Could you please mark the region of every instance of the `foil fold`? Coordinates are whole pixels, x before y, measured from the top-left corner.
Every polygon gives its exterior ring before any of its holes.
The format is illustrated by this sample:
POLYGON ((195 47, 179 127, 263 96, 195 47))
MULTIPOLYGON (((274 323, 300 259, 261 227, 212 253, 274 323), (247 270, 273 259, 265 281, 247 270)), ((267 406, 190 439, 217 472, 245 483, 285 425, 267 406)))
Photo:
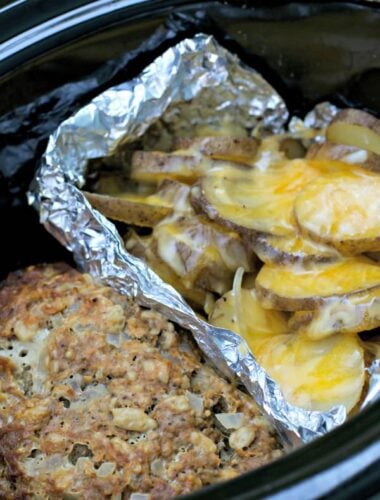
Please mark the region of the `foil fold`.
POLYGON ((284 102, 271 86, 253 69, 245 67, 237 58, 222 47, 210 36, 200 34, 169 49, 152 63, 135 79, 105 91, 61 125, 51 137, 29 194, 29 201, 39 210, 41 223, 72 253, 79 267, 122 293, 135 298, 140 305, 153 308, 192 333, 200 348, 215 365, 228 376, 237 376, 268 417, 273 421, 286 443, 292 446, 300 442, 308 442, 334 428, 345 420, 346 414, 342 406, 333 407, 329 412, 308 411, 294 406, 287 402, 278 385, 257 362, 243 339, 231 331, 214 327, 199 318, 174 289, 159 278, 144 262, 128 253, 114 225, 91 207, 79 189, 85 181, 87 160, 113 155, 121 144, 134 141, 145 133, 151 125, 161 121, 170 130, 190 130, 198 124, 211 125, 226 121, 253 130, 258 128, 274 133, 283 131, 288 118, 288 112, 284 102))

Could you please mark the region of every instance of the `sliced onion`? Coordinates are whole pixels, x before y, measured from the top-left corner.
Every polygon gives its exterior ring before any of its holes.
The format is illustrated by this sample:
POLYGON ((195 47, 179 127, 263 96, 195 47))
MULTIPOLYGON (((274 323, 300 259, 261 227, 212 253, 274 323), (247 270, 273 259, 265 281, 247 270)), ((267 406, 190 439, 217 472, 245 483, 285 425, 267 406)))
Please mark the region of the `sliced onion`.
POLYGON ((106 477, 110 475, 114 472, 116 468, 116 464, 113 462, 104 462, 99 468, 96 473, 97 476, 100 477, 106 477))
POLYGON ((72 388, 75 392, 79 392, 80 390, 81 385, 83 381, 83 377, 79 374, 75 374, 73 377, 73 378, 68 379, 67 382, 72 388))
POLYGON ((118 334, 107 334, 106 337, 106 342, 111 345, 115 347, 120 347, 121 341, 120 335, 118 334))
POLYGON ((25 459, 24 464, 25 472, 30 476, 37 476, 45 473, 49 473, 65 465, 66 458, 59 454, 55 454, 48 456, 40 454, 33 458, 29 458, 25 459))
POLYGON ((197 394, 187 391, 186 394, 190 404, 191 408, 195 411, 196 415, 200 415, 203 413, 204 407, 203 397, 197 394))
POLYGON ((80 395, 79 400, 71 402, 71 408, 73 409, 80 408, 87 405, 91 400, 100 398, 108 393, 107 388, 104 384, 100 384, 96 385, 88 385, 80 395))
POLYGON ((239 267, 236 272, 234 277, 233 284, 232 292, 233 296, 234 312, 234 317, 237 327, 236 332, 244 337, 246 332, 245 331, 245 326, 242 320, 242 316, 241 305, 242 305, 241 292, 242 282, 245 270, 241 267, 239 267))
POLYGON ((245 417, 243 413, 217 413, 219 414, 215 414, 215 416, 220 425, 221 425, 223 429, 227 430, 238 429, 243 425, 245 417))
POLYGON ((82 472, 83 471, 86 464, 86 463, 90 463, 92 467, 93 464, 91 460, 87 457, 79 457, 77 461, 75 466, 78 472, 82 472))

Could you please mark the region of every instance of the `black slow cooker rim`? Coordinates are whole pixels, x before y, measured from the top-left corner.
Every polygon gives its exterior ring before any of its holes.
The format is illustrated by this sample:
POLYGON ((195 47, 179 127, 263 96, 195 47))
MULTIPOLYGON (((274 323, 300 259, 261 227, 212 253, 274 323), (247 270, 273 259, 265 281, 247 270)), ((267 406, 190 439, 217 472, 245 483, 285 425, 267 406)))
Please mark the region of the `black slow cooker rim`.
MULTIPOLYGON (((320 497, 325 494, 314 485, 311 491, 309 480, 324 471, 332 470, 341 464, 360 459, 361 453, 372 449, 373 445, 380 442, 380 401, 378 401, 337 429, 327 435, 275 462, 226 483, 214 485, 188 496, 187 498, 261 498, 278 494, 285 497, 303 498, 320 497), (298 487, 298 493, 293 489, 298 487)), ((8 3, 7 9, 0 8, 0 24, 6 28, 2 32, 3 37, 8 33, 14 42, 13 49, 7 58, 2 60, 0 51, 0 74, 6 73, 42 54, 61 46, 77 38, 83 30, 83 24, 80 19, 67 28, 64 27, 47 39, 36 40, 30 39, 30 45, 19 50, 15 39, 19 34, 6 29, 21 12, 24 6, 18 2, 8 3)), ((86 21, 86 28, 94 31, 121 18, 131 20, 166 13, 174 7, 195 4, 186 0, 136 0, 133 4, 103 15, 90 17, 86 21)), ((334 494, 334 498, 357 498, 359 494, 363 498, 367 498, 380 489, 380 476, 375 472, 380 460, 380 449, 377 449, 370 463, 360 471, 347 476, 330 495, 334 494)), ((87 2, 83 0, 64 2, 65 6, 50 5, 48 11, 42 17, 42 25, 47 21, 89 3, 96 4, 101 2, 87 2)), ((334 4, 344 3, 356 8, 380 9, 380 4, 372 1, 352 1, 336 0, 334 4)), ((250 6, 268 4, 275 6, 286 2, 274 0, 263 2, 249 2, 250 6)), ((38 24, 34 24, 38 18, 37 13, 35 17, 22 17, 28 20, 29 28, 24 24, 24 31, 38 24)), ((30 0, 27 6, 42 4, 40 0, 30 0)), ((248 2, 231 1, 225 3, 237 6, 248 2)), ((317 1, 305 2, 293 2, 293 4, 306 3, 322 3, 317 1)))
POLYGON ((118 21, 122 18, 136 19, 148 16, 153 13, 157 15, 170 13, 175 7, 194 6, 202 4, 228 5, 247 8, 256 7, 276 7, 287 4, 296 6, 300 4, 318 5, 324 3, 326 10, 335 8, 336 5, 343 4, 359 9, 363 8, 380 9, 380 0, 336 0, 326 3, 320 0, 295 0, 288 2, 281 0, 217 0, 205 2, 186 0, 117 0, 109 3, 109 7, 105 10, 104 5, 108 0, 71 0, 67 2, 48 2, 41 0, 30 0, 26 2, 14 1, 0 2, 0 76, 44 53, 75 39, 83 34, 83 25, 87 26, 89 30, 94 31, 118 21), (54 22, 54 33, 48 34, 54 22))

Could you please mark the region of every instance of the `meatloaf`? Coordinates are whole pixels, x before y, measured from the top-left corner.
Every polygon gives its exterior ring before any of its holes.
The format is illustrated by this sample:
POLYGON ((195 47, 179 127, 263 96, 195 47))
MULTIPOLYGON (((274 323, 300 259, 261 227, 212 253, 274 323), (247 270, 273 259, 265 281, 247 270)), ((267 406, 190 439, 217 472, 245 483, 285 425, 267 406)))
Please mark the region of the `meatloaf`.
POLYGON ((209 366, 187 332, 176 327, 157 312, 141 308, 134 302, 64 264, 31 267, 11 274, 0 288, 0 498, 11 499, 31 498, 46 499, 117 499, 138 498, 167 499, 215 482, 228 479, 269 462, 282 454, 281 446, 273 429, 251 398, 209 366))

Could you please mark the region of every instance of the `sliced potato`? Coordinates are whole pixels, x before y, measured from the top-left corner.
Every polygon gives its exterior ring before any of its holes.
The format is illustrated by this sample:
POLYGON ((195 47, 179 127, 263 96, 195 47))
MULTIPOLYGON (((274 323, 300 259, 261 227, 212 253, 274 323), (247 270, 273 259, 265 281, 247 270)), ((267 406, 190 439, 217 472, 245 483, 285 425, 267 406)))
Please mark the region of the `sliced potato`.
POLYGON ((324 242, 333 246, 342 252, 351 255, 360 253, 380 250, 380 221, 379 217, 380 209, 380 176, 359 169, 337 174, 333 173, 329 175, 319 177, 308 184, 297 197, 294 204, 295 216, 302 232, 316 241, 324 242))
POLYGON ((330 142, 326 142, 322 144, 314 144, 308 151, 306 158, 320 160, 329 160, 340 161, 352 165, 357 165, 366 169, 379 172, 380 170, 380 155, 352 146, 349 146, 341 144, 337 144, 330 142))
POLYGON ((190 189, 188 185, 172 180, 164 180, 154 194, 144 195, 125 192, 121 192, 117 195, 110 196, 84 192, 86 197, 92 206, 111 219, 142 227, 153 227, 164 218, 173 212, 184 214, 193 212, 189 199, 190 189))
POLYGON ((254 289, 248 289, 242 288, 236 292, 232 290, 228 292, 221 298, 216 301, 213 311, 209 318, 211 324, 234 331, 242 335, 250 344, 253 348, 255 344, 255 339, 259 341, 266 337, 270 336, 286 334, 288 330, 287 317, 281 312, 273 310, 264 309, 258 300, 254 289))
POLYGON ((108 218, 130 224, 143 227, 153 227, 172 212, 172 208, 162 205, 158 205, 153 203, 149 203, 145 197, 144 202, 140 201, 141 197, 130 195, 130 199, 112 196, 89 193, 85 192, 84 194, 93 207, 99 211, 108 218))
POLYGON ((307 183, 323 173, 342 169, 342 162, 308 162, 304 160, 281 161, 266 168, 259 168, 247 169, 230 166, 215 167, 207 172, 203 178, 192 188, 191 199, 196 211, 205 213, 209 218, 234 229, 244 234, 254 235, 259 232, 282 236, 292 236, 296 230, 293 208, 296 196, 304 187, 307 183))
POLYGON ((265 234, 262 234, 254 238, 248 240, 247 244, 252 247, 257 256, 265 263, 276 263, 284 265, 295 264, 293 263, 308 264, 318 262, 327 262, 334 261, 340 258, 340 254, 333 247, 315 242, 309 239, 296 234, 289 236, 282 237, 265 234))
POLYGON ((171 179, 191 183, 198 179, 203 172, 212 166, 213 160, 209 158, 187 154, 164 153, 155 151, 136 151, 133 155, 130 175, 131 179, 143 182, 154 182, 158 183, 165 179, 171 179))
POLYGON ((359 340, 354 336, 338 334, 326 339, 313 341, 304 336, 296 334, 287 334, 286 318, 282 313, 263 309, 257 299, 254 290, 241 289, 236 298, 233 292, 229 292, 216 302, 214 310, 210 318, 210 323, 220 327, 231 329, 240 334, 246 339, 258 361, 279 384, 286 398, 293 404, 312 410, 326 411, 335 405, 343 404, 349 412, 360 399, 365 379, 364 356, 359 340))
POLYGON ((190 186, 175 180, 166 179, 161 182, 156 192, 145 199, 149 204, 163 204, 173 209, 177 213, 185 214, 186 213, 194 213, 190 203, 190 186))
POLYGON ((345 333, 356 333, 376 328, 380 326, 380 290, 376 289, 367 292, 362 295, 355 295, 344 297, 336 297, 326 303, 315 311, 303 311, 295 312, 289 323, 289 328, 293 331, 297 331, 308 336, 310 339, 318 339, 323 338, 338 332, 345 333))
POLYGON ((231 286, 235 271, 240 266, 249 271, 254 270, 254 258, 252 252, 247 250, 238 234, 215 225, 196 216, 183 216, 179 217, 175 216, 164 220, 154 228, 152 236, 153 240, 156 245, 158 257, 179 276, 186 288, 196 287, 221 294, 228 290, 231 286))
POLYGON ((162 280, 174 287, 195 309, 203 308, 208 301, 208 293, 205 291, 194 287, 186 288, 182 281, 170 267, 158 257, 157 253, 152 249, 153 246, 151 237, 139 237, 134 231, 130 231, 125 240, 126 249, 132 254, 140 258, 146 262, 154 272, 158 274, 162 280))
POLYGON ((193 138, 187 137, 176 138, 173 143, 173 150, 185 150, 188 154, 201 153, 214 159, 223 160, 247 164, 251 164, 256 154, 259 144, 258 139, 251 137, 214 137, 197 137, 193 138))
POLYGON ((335 334, 327 338, 318 340, 310 340, 306 336, 296 335, 282 335, 267 339, 259 345, 253 351, 260 363, 280 386, 286 399, 293 404, 311 410, 327 411, 336 405, 343 405, 349 413, 359 402, 363 390, 365 379, 364 353, 359 340, 356 335, 335 334))
POLYGON ((293 266, 286 267, 273 264, 265 264, 261 269, 256 280, 256 287, 259 298, 265 307, 289 311, 306 310, 314 310, 327 301, 334 297, 341 297, 364 294, 373 289, 380 288, 380 266, 366 257, 353 257, 328 264, 316 264, 306 269, 293 266))
POLYGON ((352 146, 380 155, 380 120, 369 114, 363 111, 354 109, 347 109, 339 112, 328 127, 326 131, 327 140, 334 143, 352 146))

